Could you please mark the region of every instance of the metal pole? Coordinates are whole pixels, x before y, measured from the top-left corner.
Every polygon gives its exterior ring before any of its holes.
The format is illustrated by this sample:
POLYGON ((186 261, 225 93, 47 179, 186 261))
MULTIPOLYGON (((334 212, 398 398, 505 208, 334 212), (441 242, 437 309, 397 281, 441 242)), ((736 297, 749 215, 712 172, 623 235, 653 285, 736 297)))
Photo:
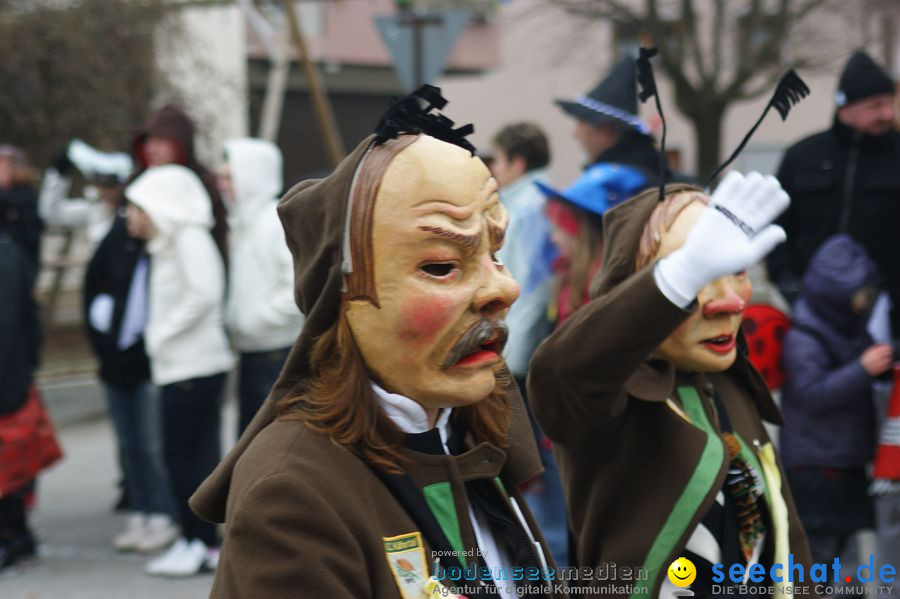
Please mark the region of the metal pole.
POLYGON ((430 26, 440 26, 443 22, 443 17, 438 14, 419 13, 410 8, 404 8, 399 12, 398 24, 402 26, 408 26, 412 28, 412 50, 414 90, 430 81, 426 81, 424 52, 425 46, 424 29, 430 26))
POLYGON ((423 29, 425 25, 423 19, 416 14, 410 23, 413 29, 413 55, 414 67, 413 71, 414 75, 414 89, 417 89, 425 83, 423 48, 423 29))
POLYGON ((284 0, 284 4, 291 36, 299 54, 299 59, 304 70, 317 120, 325 139, 326 147, 332 166, 336 167, 346 154, 339 132, 337 123, 318 71, 309 58, 306 45, 295 9, 293 0, 284 0))

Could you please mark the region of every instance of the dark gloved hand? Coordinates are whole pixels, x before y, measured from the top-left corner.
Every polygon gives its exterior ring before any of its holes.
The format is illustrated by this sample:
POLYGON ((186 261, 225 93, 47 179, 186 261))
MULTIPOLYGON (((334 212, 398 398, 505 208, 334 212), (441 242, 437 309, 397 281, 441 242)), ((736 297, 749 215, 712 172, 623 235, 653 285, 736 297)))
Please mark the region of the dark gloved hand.
POLYGON ((64 149, 57 154, 52 164, 53 168, 62 175, 68 176, 75 167, 74 163, 69 159, 68 152, 68 144, 64 149))

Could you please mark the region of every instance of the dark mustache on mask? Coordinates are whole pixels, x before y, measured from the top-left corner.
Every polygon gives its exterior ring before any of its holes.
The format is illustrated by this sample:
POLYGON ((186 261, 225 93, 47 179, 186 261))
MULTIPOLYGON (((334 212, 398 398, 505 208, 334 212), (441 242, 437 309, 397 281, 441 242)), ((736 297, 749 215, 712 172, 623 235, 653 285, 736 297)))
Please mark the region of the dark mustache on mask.
POLYGON ((504 323, 482 318, 467 329, 450 351, 441 367, 446 368, 451 367, 466 356, 479 350, 483 344, 491 340, 497 353, 501 353, 506 343, 508 336, 508 329, 504 323))

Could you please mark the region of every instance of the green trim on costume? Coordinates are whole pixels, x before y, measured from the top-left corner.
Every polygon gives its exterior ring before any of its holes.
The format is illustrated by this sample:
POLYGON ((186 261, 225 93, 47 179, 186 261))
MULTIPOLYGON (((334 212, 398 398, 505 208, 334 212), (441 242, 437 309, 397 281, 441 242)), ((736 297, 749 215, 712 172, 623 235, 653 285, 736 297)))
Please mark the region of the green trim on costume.
POLYGON ((462 563, 463 567, 467 567, 466 551, 462 541, 461 532, 451 485, 447 481, 424 486, 423 492, 426 502, 442 529, 452 549, 456 551, 458 557, 462 563))
POLYGON ((734 430, 733 434, 739 442, 741 449, 740 454, 756 472, 759 476, 759 478, 763 485, 764 495, 768 500, 770 494, 769 487, 760 462, 757 457, 738 433, 734 430))
MULTIPOLYGON (((710 423, 696 389, 690 386, 681 386, 677 390, 685 410, 691 419, 692 425, 706 433, 707 440, 693 473, 653 543, 642 566, 648 571, 647 588, 652 592, 661 573, 667 571, 668 565, 663 563, 671 553, 675 545, 683 535, 703 501, 708 494, 719 473, 725 454, 724 444, 710 423)), ((630 598, 641 597, 636 592, 630 598)))
POLYGON ((499 490, 507 505, 510 503, 510 498, 506 489, 500 477, 494 477, 493 480, 499 490))

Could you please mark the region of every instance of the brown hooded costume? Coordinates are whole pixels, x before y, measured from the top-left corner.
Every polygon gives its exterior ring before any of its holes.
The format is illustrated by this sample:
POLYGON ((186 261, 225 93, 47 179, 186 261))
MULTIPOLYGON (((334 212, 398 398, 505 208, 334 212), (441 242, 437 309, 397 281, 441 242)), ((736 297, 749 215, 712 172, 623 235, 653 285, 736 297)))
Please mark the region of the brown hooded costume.
POLYGON ((649 591, 631 595, 657 598, 670 564, 681 555, 690 536, 716 499, 729 469, 728 451, 723 447, 721 422, 713 398, 718 392, 748 462, 765 475, 768 532, 760 563, 787 563, 787 553, 793 553, 793 562, 803 564, 807 578, 811 561, 807 544, 780 462, 776 458, 761 420, 781 424, 781 417, 762 380, 740 351, 732 367, 721 373, 688 374, 677 371, 670 362, 649 357, 690 313, 671 303, 656 286, 652 265, 635 273, 635 261, 642 231, 657 203, 658 192, 652 189, 612 209, 604 216, 605 264, 592 291, 593 298, 539 347, 533 358, 528 383, 533 410, 544 431, 553 440, 567 501, 575 551, 569 562, 580 567, 644 568, 640 576, 649 591))
MULTIPOLYGON (((434 574, 435 551, 448 552, 441 534, 429 521, 428 506, 420 499, 424 488, 442 484, 452 497, 450 519, 458 522, 458 537, 452 547, 460 547, 470 556, 477 554, 474 532, 466 509, 469 482, 499 480, 508 496, 517 500, 552 569, 552 559, 516 487, 540 473, 541 467, 529 422, 517 389, 510 387, 511 415, 507 448, 487 443, 474 444, 467 434, 464 451, 455 455, 427 453, 405 447, 400 450, 408 461, 406 476, 388 475, 374 468, 356 454, 297 420, 276 417, 276 403, 302 389, 311 372, 310 351, 317 338, 337 321, 341 304, 343 243, 349 193, 356 169, 374 141, 372 136, 361 143, 326 179, 301 182, 289 191, 277 207, 295 264, 295 296, 306 323, 272 392, 235 447, 192 497, 191 506, 199 516, 214 522, 225 522, 226 533, 212 597, 401 598, 402 583, 388 555, 389 546, 412 542, 428 557, 425 575, 434 574)), ((441 567, 462 563, 443 555, 439 560, 441 567)), ((551 592, 525 596, 546 597, 562 596, 551 592)))

